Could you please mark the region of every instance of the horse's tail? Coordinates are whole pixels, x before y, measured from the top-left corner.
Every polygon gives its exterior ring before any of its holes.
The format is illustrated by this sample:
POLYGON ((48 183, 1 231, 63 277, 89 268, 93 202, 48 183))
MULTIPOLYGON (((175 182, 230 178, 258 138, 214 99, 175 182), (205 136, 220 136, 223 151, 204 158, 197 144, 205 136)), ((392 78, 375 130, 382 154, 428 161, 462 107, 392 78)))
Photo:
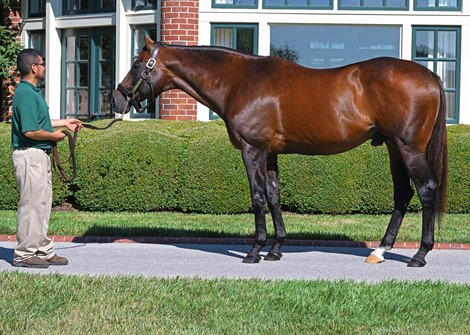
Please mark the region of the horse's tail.
POLYGON ((435 204, 435 208, 437 215, 438 223, 442 221, 443 216, 446 210, 448 178, 448 155, 447 142, 446 119, 446 99, 443 85, 439 77, 433 73, 435 79, 439 86, 440 94, 440 103, 438 115, 436 119, 431 137, 426 150, 426 159, 430 168, 433 177, 437 184, 435 204))

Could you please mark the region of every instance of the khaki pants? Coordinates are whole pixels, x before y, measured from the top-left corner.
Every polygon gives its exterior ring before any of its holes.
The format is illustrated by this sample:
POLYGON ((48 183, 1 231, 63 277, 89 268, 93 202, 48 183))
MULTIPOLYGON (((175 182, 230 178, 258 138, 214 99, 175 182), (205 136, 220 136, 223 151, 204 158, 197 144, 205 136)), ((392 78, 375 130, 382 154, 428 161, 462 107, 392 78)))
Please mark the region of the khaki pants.
POLYGON ((13 258, 13 264, 19 262, 31 257, 36 256, 42 259, 48 259, 54 256, 53 246, 53 242, 47 235, 52 203, 52 193, 51 164, 49 156, 42 150, 34 148, 26 148, 14 150, 13 155, 13 163, 15 168, 18 190, 20 194, 20 199, 18 205, 18 225, 17 238, 18 244, 15 250, 13 258))

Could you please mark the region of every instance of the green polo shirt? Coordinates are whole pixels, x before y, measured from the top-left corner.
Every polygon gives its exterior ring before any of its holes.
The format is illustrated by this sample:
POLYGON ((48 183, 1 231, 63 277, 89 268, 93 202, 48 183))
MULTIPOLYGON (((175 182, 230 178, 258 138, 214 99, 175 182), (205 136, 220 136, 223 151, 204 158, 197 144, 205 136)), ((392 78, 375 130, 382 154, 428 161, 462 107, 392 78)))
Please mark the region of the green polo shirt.
POLYGON ((12 103, 12 145, 13 149, 29 147, 49 149, 52 145, 53 141, 42 141, 30 139, 23 135, 25 132, 39 130, 41 129, 46 131, 53 132, 54 130, 52 126, 49 113, 49 109, 40 89, 25 80, 21 80, 15 91, 12 103))

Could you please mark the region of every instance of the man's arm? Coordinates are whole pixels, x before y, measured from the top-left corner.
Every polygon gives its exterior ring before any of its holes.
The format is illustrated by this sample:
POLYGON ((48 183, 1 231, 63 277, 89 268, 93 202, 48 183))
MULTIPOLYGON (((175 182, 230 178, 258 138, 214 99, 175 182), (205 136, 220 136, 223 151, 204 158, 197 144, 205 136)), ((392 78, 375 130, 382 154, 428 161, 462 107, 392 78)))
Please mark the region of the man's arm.
POLYGON ((35 140, 39 140, 44 141, 44 140, 51 141, 59 142, 59 141, 63 140, 66 135, 61 131, 63 130, 57 130, 53 132, 49 132, 41 129, 40 130, 32 131, 25 132, 24 135, 28 138, 35 140))

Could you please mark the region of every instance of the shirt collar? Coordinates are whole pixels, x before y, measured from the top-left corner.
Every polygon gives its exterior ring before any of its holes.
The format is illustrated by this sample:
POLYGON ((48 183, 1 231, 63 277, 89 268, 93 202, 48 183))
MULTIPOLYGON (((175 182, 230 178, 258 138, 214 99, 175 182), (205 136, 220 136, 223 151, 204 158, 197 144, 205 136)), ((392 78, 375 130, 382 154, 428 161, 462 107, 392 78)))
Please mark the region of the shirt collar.
POLYGON ((37 87, 28 81, 23 79, 20 79, 20 82, 28 85, 32 88, 33 88, 33 90, 37 92, 41 91, 41 89, 37 87))

